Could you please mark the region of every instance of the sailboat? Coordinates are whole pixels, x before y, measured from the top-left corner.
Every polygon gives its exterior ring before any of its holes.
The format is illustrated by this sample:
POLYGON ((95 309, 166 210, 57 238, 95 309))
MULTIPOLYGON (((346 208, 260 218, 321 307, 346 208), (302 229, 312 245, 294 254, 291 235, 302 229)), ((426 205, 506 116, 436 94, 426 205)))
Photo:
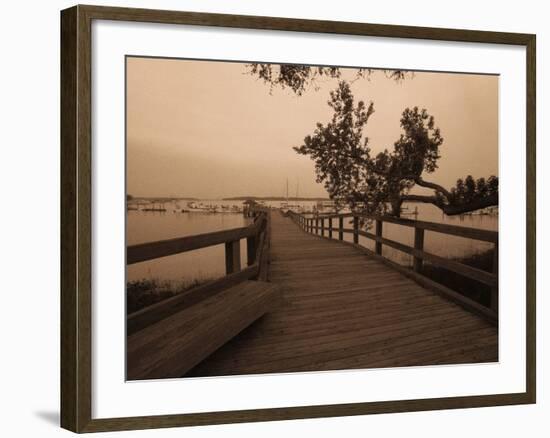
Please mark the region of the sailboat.
MULTIPOLYGON (((281 203, 281 210, 285 213, 289 211, 290 210, 296 213, 302 213, 303 211, 303 207, 296 203, 294 204, 290 204, 289 202, 289 198, 288 194, 289 192, 288 179, 287 177, 286 184, 286 201, 281 203)), ((296 195, 295 200, 297 200, 299 195, 299 180, 297 180, 296 191, 296 195)))
POLYGON ((286 180, 286 201, 281 203, 280 207, 282 212, 286 214, 289 210, 288 195, 288 177, 286 180))
POLYGON ((293 211, 297 213, 302 213, 304 212, 304 208, 300 205, 298 204, 299 192, 299 179, 297 179, 296 192, 295 200, 295 204, 289 205, 288 208, 293 211))

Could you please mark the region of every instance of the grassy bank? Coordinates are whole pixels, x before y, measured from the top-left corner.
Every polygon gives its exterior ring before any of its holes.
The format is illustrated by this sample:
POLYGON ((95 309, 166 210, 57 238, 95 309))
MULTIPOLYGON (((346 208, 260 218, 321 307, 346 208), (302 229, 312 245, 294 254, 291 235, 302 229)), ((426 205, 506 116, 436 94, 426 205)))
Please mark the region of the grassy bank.
MULTIPOLYGON (((490 302, 491 290, 488 286, 445 269, 428 264, 424 264, 422 273, 427 277, 485 306, 489 306, 490 302)), ((488 251, 463 258, 455 258, 454 261, 468 265, 488 272, 492 272, 493 266, 493 249, 488 251)))
POLYGON ((191 281, 175 283, 167 281, 163 281, 156 279, 145 279, 141 280, 133 281, 127 283, 126 293, 127 307, 127 313, 130 314, 149 306, 210 281, 212 279, 199 279, 191 281))

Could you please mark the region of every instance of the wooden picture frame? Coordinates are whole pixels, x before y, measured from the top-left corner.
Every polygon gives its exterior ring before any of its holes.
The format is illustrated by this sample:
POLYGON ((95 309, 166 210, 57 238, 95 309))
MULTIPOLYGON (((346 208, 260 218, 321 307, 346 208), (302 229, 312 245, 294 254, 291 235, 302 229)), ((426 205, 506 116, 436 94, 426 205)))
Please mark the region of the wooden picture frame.
POLYGON ((75 432, 87 432, 153 428, 358 415, 535 403, 536 398, 535 241, 535 140, 536 80, 535 75, 536 35, 524 34, 340 22, 202 13, 87 6, 76 6, 61 12, 61 426, 75 432), (527 222, 526 349, 526 391, 519 393, 325 405, 168 415, 92 419, 92 299, 91 295, 92 267, 91 251, 92 243, 91 185, 92 167, 91 145, 92 115, 91 71, 92 67, 91 28, 93 20, 106 20, 287 31, 482 43, 522 46, 526 48, 526 84, 527 205, 526 218, 527 222))

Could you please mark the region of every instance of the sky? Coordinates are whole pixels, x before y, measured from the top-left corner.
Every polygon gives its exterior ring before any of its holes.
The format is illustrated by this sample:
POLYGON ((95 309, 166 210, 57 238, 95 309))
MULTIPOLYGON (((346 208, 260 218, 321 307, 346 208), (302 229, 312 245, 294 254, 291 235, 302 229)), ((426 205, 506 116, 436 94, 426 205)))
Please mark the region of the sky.
MULTIPOLYGON (((285 196, 288 179, 289 196, 327 197, 326 189, 315 181, 314 164, 309 157, 296 154, 292 147, 301 145, 305 136, 313 133, 317 122, 326 123, 331 119, 331 111, 327 104, 329 92, 337 87, 337 79, 320 80, 318 90, 310 89, 300 97, 288 90, 272 89, 256 77, 247 73, 246 63, 129 57, 127 61, 127 192, 133 196, 219 198, 237 196, 285 196)), ((449 73, 415 72, 413 77, 397 82, 387 78, 383 72, 377 70, 367 79, 356 80, 351 85, 356 101, 373 102, 375 111, 364 130, 373 153, 386 149, 390 150, 402 131, 399 122, 402 111, 408 107, 426 108, 441 131, 444 141, 440 149, 439 169, 424 178, 450 188, 459 179, 470 174, 476 178, 498 175, 498 76, 449 73)), ((354 79, 354 70, 348 69, 342 74, 345 79, 354 79)))

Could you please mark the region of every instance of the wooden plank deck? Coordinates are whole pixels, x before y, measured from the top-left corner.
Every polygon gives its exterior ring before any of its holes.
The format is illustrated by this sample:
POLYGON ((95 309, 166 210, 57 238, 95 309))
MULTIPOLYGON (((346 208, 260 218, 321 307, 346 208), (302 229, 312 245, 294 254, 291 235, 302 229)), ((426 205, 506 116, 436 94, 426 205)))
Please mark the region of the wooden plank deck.
POLYGON ((272 213, 272 228, 270 281, 282 288, 284 302, 274 311, 262 317, 190 371, 186 376, 205 376, 404 366, 439 364, 493 362, 498 360, 498 337, 497 328, 478 316, 426 289, 387 266, 371 258, 352 246, 333 240, 329 240, 307 234, 279 213, 272 213))
POLYGON ((128 380, 180 377, 260 317, 277 306, 280 301, 280 290, 275 284, 259 281, 245 281, 198 303, 183 309, 129 336, 127 343, 127 376, 128 380))

